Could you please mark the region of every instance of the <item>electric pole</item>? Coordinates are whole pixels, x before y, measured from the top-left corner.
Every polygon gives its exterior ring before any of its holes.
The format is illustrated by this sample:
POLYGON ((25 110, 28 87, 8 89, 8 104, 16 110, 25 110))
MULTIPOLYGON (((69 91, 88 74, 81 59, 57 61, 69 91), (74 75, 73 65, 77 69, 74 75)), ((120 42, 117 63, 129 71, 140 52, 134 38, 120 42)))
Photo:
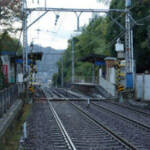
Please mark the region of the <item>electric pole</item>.
POLYGON ((64 74, 63 73, 64 71, 63 58, 62 56, 61 61, 62 66, 61 73, 61 87, 64 87, 64 74))
POLYGON ((129 7, 131 7, 131 0, 127 0, 125 1, 126 11, 125 26, 126 27, 125 42, 125 52, 126 68, 126 75, 128 75, 130 73, 132 76, 133 81, 132 85, 133 83, 132 87, 134 88, 134 79, 135 81, 134 77, 135 79, 134 75, 135 77, 134 62, 134 55, 133 48, 134 50, 133 45, 133 30, 131 24, 131 18, 129 10, 129 7))
POLYGON ((74 36, 72 39, 72 83, 74 83, 74 76, 75 72, 74 67, 74 36))
MULTIPOLYGON (((130 35, 131 28, 130 23, 129 12, 126 13, 125 22, 126 31, 125 38, 125 52, 126 66, 126 73, 132 72, 131 71, 131 33, 130 35)), ((129 0, 126 0, 126 9, 127 11, 130 6, 129 3, 129 0)))
POLYGON ((126 12, 125 25, 126 29, 125 40, 125 51, 126 67, 126 72, 129 73, 134 73, 134 62, 133 47, 133 31, 131 25, 131 18, 130 16, 129 7, 131 7, 131 0, 126 0, 126 12))
POLYGON ((27 8, 27 4, 26 0, 22 0, 22 6, 23 20, 23 74, 25 75, 28 69, 28 55, 27 51, 28 49, 27 34, 27 19, 28 15, 26 10, 27 8))
POLYGON ((45 10, 47 6, 47 0, 45 0, 45 10))

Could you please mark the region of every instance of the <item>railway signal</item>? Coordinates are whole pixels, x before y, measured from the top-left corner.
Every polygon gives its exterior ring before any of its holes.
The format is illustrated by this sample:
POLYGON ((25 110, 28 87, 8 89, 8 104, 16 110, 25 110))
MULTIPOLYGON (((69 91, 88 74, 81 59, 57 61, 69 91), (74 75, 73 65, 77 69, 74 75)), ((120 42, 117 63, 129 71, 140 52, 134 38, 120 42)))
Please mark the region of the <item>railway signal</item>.
POLYGON ((126 90, 125 89, 124 85, 120 82, 123 80, 124 80, 125 76, 125 74, 121 72, 121 64, 120 60, 118 60, 116 65, 115 66, 115 67, 117 71, 116 76, 117 90, 119 92, 126 90))
POLYGON ((30 81, 29 90, 33 93, 34 92, 33 83, 32 85, 33 81, 33 76, 34 68, 34 64, 32 63, 34 63, 32 51, 33 49, 33 44, 32 42, 30 48, 31 46, 31 51, 30 60, 32 60, 28 63, 30 63, 30 81))

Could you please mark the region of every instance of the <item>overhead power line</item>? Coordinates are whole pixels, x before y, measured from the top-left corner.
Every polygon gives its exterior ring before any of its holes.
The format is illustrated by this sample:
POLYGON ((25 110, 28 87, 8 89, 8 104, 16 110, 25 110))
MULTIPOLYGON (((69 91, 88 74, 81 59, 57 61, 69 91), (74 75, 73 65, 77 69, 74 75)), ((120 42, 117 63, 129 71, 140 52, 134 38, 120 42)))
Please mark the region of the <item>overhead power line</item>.
POLYGON ((137 22, 142 22, 148 19, 150 19, 150 15, 147 16, 142 18, 136 21, 137 22))

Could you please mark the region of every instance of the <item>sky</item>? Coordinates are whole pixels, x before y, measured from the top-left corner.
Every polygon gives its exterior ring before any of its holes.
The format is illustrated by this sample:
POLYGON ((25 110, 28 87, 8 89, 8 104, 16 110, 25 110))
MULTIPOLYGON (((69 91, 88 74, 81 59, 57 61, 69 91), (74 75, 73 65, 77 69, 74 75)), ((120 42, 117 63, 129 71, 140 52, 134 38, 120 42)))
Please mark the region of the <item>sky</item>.
MULTIPOLYGON (((48 47, 49 46, 56 49, 66 49, 68 45, 68 39, 69 39, 76 33, 74 32, 77 28, 77 24, 76 17, 75 13, 49 12, 36 23, 31 27, 29 28, 28 33, 28 41, 29 45, 33 40, 34 45, 35 43, 44 47, 48 47), (56 14, 60 16, 58 20, 57 24, 55 27, 55 22, 56 14)), ((101 3, 98 3, 97 0, 47 0, 47 7, 56 8, 87 8, 104 9, 109 7, 101 3)), ((80 27, 81 27, 88 24, 89 20, 92 16, 92 14, 90 13, 83 13, 80 18, 80 27)), ((35 7, 44 7, 45 5, 45 0, 39 0, 40 3, 38 5, 37 0, 27 0, 28 7, 32 8, 35 7)), ((44 12, 32 12, 30 16, 28 18, 28 24, 29 24, 35 19, 43 13, 44 12)))

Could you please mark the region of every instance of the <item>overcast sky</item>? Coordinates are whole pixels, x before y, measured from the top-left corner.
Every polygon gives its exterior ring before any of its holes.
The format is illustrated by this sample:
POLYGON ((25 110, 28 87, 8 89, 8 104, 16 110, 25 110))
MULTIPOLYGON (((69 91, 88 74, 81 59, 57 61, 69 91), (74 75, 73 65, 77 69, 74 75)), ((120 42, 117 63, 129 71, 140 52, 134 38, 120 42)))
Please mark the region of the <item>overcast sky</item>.
MULTIPOLYGON (((42 18, 28 30, 28 34, 29 44, 32 40, 35 44, 37 44, 41 45, 45 47, 50 46, 56 49, 66 49, 68 44, 67 42, 68 40, 76 29, 77 28, 76 15, 73 13, 59 13, 60 17, 58 21, 57 26, 55 26, 55 18, 56 14, 59 14, 56 12, 50 12, 42 18), (40 30, 39 32, 36 30, 40 30)), ((108 7, 103 5, 104 4, 99 3, 98 4, 96 0, 47 0, 47 7, 64 8, 92 8, 103 9, 108 7)), ((89 20, 91 17, 91 13, 83 13, 80 18, 80 25, 81 27, 86 24, 88 24, 89 20)), ((41 4, 37 4, 37 0, 27 0, 28 4, 28 7, 44 7, 44 1, 46 0, 39 0, 41 4), (34 2, 34 3, 31 2, 35 1, 34 2)), ((39 16, 43 12, 32 12, 28 19, 28 24, 30 24, 35 18, 39 16)))

